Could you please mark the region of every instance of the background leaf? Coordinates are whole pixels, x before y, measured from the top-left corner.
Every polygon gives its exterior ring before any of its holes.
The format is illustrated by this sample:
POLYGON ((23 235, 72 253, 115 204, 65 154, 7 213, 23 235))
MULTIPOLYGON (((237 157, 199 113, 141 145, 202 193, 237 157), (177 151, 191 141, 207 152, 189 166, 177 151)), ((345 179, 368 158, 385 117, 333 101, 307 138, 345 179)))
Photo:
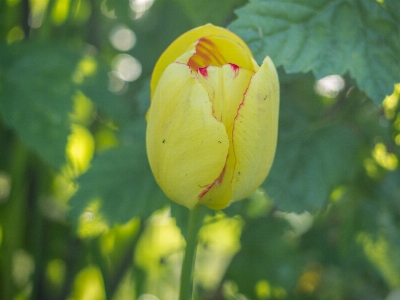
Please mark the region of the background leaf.
POLYGON ((306 130, 298 132, 297 136, 283 137, 279 139, 279 144, 275 161, 270 175, 267 179, 264 185, 270 196, 274 198, 279 209, 286 211, 304 212, 304 210, 311 211, 319 210, 325 206, 333 189, 341 184, 349 183, 355 174, 354 163, 357 157, 357 149, 358 143, 353 133, 347 128, 340 126, 335 126, 314 132, 310 132, 306 130))
POLYGON ((301 258, 295 255, 295 248, 289 242, 282 239, 282 235, 290 228, 287 222, 282 218, 276 217, 270 216, 247 220, 246 225, 242 233, 241 240, 241 250, 234 258, 227 272, 227 278, 238 283, 241 292, 253 299, 257 299, 256 285, 258 281, 268 280, 269 284, 273 286, 291 290, 295 287, 297 279, 301 273, 301 258), (244 275, 242 271, 244 269, 252 270, 244 275))
MULTIPOLYGON (((350 183, 358 169, 358 157, 360 141, 350 122, 343 122, 339 124, 328 121, 332 119, 338 121, 338 117, 344 121, 346 117, 335 114, 331 105, 324 105, 320 98, 313 92, 312 83, 308 78, 300 80, 282 75, 282 85, 278 141, 275 159, 270 173, 263 185, 269 195, 273 198, 279 210, 292 211, 300 213, 306 210, 311 212, 323 209, 328 202, 330 193, 337 187, 343 184, 350 183), (304 98, 298 99, 295 92, 304 89, 304 98)), ((350 98, 343 105, 342 112, 347 110, 346 106, 351 105, 350 98)))
POLYGON ((59 168, 65 161, 65 149, 70 129, 69 114, 72 110, 72 97, 75 91, 72 81, 72 75, 80 56, 66 49, 47 45, 38 44, 36 45, 26 44, 20 49, 13 49, 21 55, 9 64, 9 68, 3 76, 3 90, 0 95, 0 109, 5 122, 12 128, 17 131, 21 139, 29 145, 45 161, 55 168, 59 168))
POLYGON ((207 23, 211 23, 218 26, 224 26, 229 19, 233 19, 234 16, 233 11, 240 6, 245 4, 245 1, 241 0, 227 0, 223 1, 205 0, 201 1, 191 0, 174 0, 180 4, 184 9, 186 14, 191 18, 193 22, 193 26, 199 26, 203 25, 207 23))
POLYGON ((108 150, 98 155, 94 160, 91 169, 79 178, 79 187, 78 192, 74 195, 70 201, 72 208, 70 212, 70 216, 77 220, 87 207, 94 200, 101 200, 101 214, 110 224, 121 223, 125 223, 133 217, 141 217, 145 218, 151 215, 155 210, 159 209, 168 204, 164 195, 156 183, 149 167, 146 153, 145 142, 145 122, 143 119, 132 123, 128 130, 122 133, 122 143, 118 148, 108 150))
POLYGON ((289 0, 252 0, 249 4, 237 11, 238 19, 231 24, 229 28, 235 32, 247 42, 259 62, 268 54, 277 66, 283 65, 286 72, 291 73, 312 71, 318 79, 331 74, 337 74, 341 75, 347 72, 355 79, 360 89, 366 93, 376 104, 380 105, 386 96, 393 92, 393 85, 400 81, 400 39, 400 23, 385 7, 374 0, 311 0, 302 2, 289 0), (371 45, 380 45, 377 48, 371 45))

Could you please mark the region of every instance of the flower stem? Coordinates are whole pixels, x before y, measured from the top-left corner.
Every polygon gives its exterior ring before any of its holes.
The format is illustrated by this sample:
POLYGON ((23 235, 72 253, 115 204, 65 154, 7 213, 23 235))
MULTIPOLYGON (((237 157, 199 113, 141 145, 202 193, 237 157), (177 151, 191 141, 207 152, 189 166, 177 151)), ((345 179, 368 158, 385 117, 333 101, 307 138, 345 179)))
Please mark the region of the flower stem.
POLYGON ((199 230, 202 224, 203 219, 205 211, 205 206, 197 206, 192 210, 190 211, 187 234, 186 239, 186 247, 185 254, 182 266, 181 278, 180 283, 180 289, 179 300, 192 300, 194 274, 193 273, 195 262, 197 243, 197 239, 199 230))

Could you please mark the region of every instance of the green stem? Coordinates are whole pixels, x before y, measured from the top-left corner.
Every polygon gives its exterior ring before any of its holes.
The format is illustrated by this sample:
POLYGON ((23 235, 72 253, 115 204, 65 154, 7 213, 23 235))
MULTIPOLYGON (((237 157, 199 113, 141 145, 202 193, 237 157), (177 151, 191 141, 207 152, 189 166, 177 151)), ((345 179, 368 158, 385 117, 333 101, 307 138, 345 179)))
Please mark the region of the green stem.
POLYGON ((12 181, 12 186, 8 201, 1 205, 0 214, 0 226, 3 232, 3 240, 0 249, 0 299, 13 299, 15 295, 16 289, 12 277, 12 261, 13 255, 17 249, 22 247, 26 222, 26 210, 28 190, 26 179, 26 175, 28 156, 28 151, 24 144, 17 139, 14 143, 10 165, 10 170, 12 181))
POLYGON ((204 213, 204 206, 198 206, 191 210, 189 217, 188 230, 186 240, 186 247, 185 254, 182 266, 181 278, 180 283, 180 291, 179 300, 192 300, 193 284, 194 275, 193 273, 195 262, 197 243, 198 233, 203 221, 204 213))

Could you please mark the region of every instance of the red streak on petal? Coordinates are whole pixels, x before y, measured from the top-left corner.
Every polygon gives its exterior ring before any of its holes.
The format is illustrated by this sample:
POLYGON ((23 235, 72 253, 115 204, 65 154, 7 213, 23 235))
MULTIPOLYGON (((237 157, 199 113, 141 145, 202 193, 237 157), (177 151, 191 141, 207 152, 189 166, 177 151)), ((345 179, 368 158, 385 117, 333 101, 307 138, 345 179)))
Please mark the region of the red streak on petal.
POLYGON ((197 70, 203 77, 207 77, 208 75, 207 67, 203 67, 205 68, 200 68, 197 70))
POLYGON ((195 48, 196 51, 189 60, 187 64, 190 67, 194 70, 211 65, 222 66, 225 61, 224 56, 222 55, 218 46, 208 39, 203 37, 199 39, 197 44, 195 48))
MULTIPOLYGON (((237 113, 234 119, 232 131, 232 146, 233 154, 235 158, 235 161, 233 169, 234 170, 233 174, 235 174, 236 170, 237 156, 236 158, 235 147, 235 131, 236 123, 240 114, 240 110, 241 110, 245 103, 246 96, 249 86, 251 82, 251 80, 250 78, 249 84, 243 94, 243 99, 239 106, 238 105, 237 113)), ((232 176, 231 181, 231 183, 234 177, 235 176, 232 176)))
POLYGON ((207 52, 208 56, 213 58, 218 64, 219 65, 223 65, 223 63, 225 60, 224 56, 223 55, 220 51, 221 49, 218 48, 218 46, 208 39, 206 38, 201 38, 200 42, 198 45, 198 46, 200 49, 200 51, 207 52))
POLYGON ((226 169, 226 164, 225 164, 223 169, 221 173, 217 179, 215 180, 214 184, 216 183, 218 186, 221 185, 226 169))
POLYGON ((232 68, 233 72, 234 70, 235 76, 235 78, 238 74, 239 70, 239 66, 235 65, 237 64, 230 63, 229 64, 232 68))
POLYGON ((216 180, 212 183, 208 185, 206 185, 204 190, 198 195, 198 199, 200 199, 215 185, 220 186, 222 182, 225 173, 226 167, 226 163, 222 171, 216 180))

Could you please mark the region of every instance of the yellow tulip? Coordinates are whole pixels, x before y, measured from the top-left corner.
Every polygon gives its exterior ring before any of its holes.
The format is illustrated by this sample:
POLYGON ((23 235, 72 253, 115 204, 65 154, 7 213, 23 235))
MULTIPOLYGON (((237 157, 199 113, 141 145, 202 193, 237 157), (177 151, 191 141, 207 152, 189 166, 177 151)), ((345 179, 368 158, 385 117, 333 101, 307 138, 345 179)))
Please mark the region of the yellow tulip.
POLYGON ((231 203, 248 197, 265 179, 271 167, 276 149, 279 105, 279 84, 275 66, 267 55, 260 67, 256 63, 251 52, 247 46, 238 36, 226 29, 208 24, 187 32, 175 40, 160 57, 153 72, 151 82, 151 104, 147 116, 146 148, 150 165, 157 182, 168 198, 191 209, 198 204, 204 204, 213 209, 223 209, 231 203))

